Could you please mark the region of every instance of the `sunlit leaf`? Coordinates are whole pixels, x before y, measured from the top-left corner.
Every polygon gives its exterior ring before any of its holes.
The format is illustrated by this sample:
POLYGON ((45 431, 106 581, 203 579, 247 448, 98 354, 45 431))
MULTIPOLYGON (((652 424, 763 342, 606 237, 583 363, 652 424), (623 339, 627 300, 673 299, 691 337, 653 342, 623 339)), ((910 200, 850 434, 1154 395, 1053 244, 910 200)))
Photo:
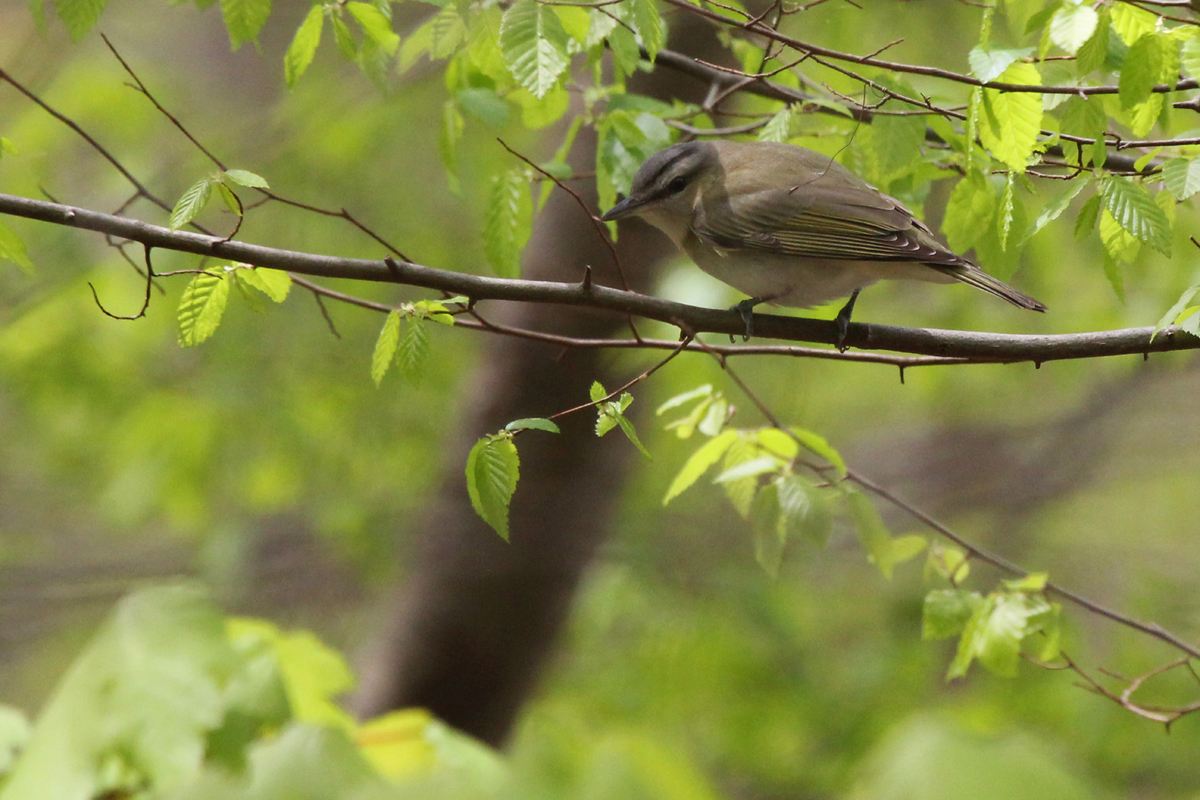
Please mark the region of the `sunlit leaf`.
POLYGON ((213 178, 204 178, 191 186, 180 198, 171 212, 169 225, 172 230, 177 230, 192 221, 206 206, 211 196, 213 182, 213 178))
POLYGON ((494 177, 488 205, 485 211, 484 250, 489 262, 499 277, 508 278, 519 278, 521 253, 532 232, 532 204, 527 177, 524 170, 513 169, 494 177))
POLYGON ((1118 224, 1138 240, 1147 244, 1169 257, 1172 246, 1170 224, 1166 215, 1146 189, 1140 183, 1128 178, 1112 176, 1104 184, 1103 193, 1104 205, 1118 224))
MULTIPOLYGON (((994 157, 1018 173, 1025 172, 1027 160, 1032 153, 1041 127, 1043 108, 1040 95, 1034 92, 1003 92, 993 89, 984 89, 982 109, 979 116, 979 137, 994 157)), ((1041 85, 1041 78, 1035 64, 1015 63, 1008 67, 1000 77, 1000 82, 1027 85, 1041 85)))
POLYGON ((28 274, 33 274, 34 266, 28 255, 25 243, 9 228, 0 221, 0 259, 11 261, 28 274))
POLYGON ((1066 3, 1055 12, 1050 22, 1049 33, 1051 41, 1071 55, 1075 55, 1080 49, 1095 33, 1100 16, 1090 5, 1066 3))
POLYGON ((530 430, 539 430, 556 434, 560 432, 558 425, 551 420, 543 418, 522 418, 508 423, 503 429, 507 431, 530 430))
POLYGON ((397 345, 395 360, 400 371, 409 382, 415 384, 419 383, 423 368, 430 351, 430 336, 424 320, 416 316, 409 316, 406 322, 405 330, 397 345))
POLYGON ((197 345, 210 338, 219 326, 227 303, 230 285, 223 272, 207 271, 195 276, 183 292, 177 312, 179 327, 179 344, 184 347, 197 345))
POLYGON ((568 65, 567 49, 568 35, 552 8, 532 0, 517 0, 504 14, 500 35, 500 44, 504 59, 516 80, 538 98, 543 97, 556 83, 568 65))
POLYGON ((270 14, 271 8, 271 0, 220 0, 220 4, 233 49, 237 50, 243 43, 254 41, 270 14))
POLYGON ((323 7, 315 4, 310 9, 295 34, 284 56, 285 80, 289 88, 293 87, 311 63, 319 46, 325 15, 323 7))
POLYGON ((371 377, 376 386, 380 385, 387 372, 394 360, 399 341, 401 324, 401 316, 400 312, 393 310, 387 316, 376 342, 372 358, 371 377))
POLYGON ((59 17, 64 24, 73 40, 78 41, 93 28, 98 21, 106 5, 108 0, 56 0, 54 6, 59 17))
POLYGON ((939 639, 960 635, 964 630, 973 613, 982 605, 983 597, 976 592, 959 589, 931 590, 925 597, 922 616, 922 638, 926 640, 939 639))
POLYGON ((280 303, 285 301, 292 285, 291 276, 285 271, 261 267, 238 270, 238 275, 244 282, 267 295, 273 302, 280 303))
POLYGON ((1186 200, 1200 190, 1200 159, 1176 158, 1167 161, 1162 167, 1162 178, 1167 189, 1180 201, 1186 200))
MULTIPOLYGON (((977 46, 970 51, 968 58, 972 75, 984 83, 989 83, 1000 77, 1009 67, 1021 59, 1030 55, 1034 52, 1034 48, 1006 49, 995 49, 983 46, 977 46)), ((1006 78, 1005 82, 1017 82, 1006 78)))
POLYGON ((516 447, 510 435, 490 435, 479 440, 472 448, 468 457, 466 468, 468 491, 472 505, 478 515, 507 542, 509 538, 509 505, 516 488, 519 476, 519 460, 516 447))
POLYGON ((394 55, 400 43, 400 37, 392 29, 391 22, 387 16, 375 6, 364 2, 348 2, 345 7, 354 17, 362 28, 365 35, 375 42, 388 55, 394 55))

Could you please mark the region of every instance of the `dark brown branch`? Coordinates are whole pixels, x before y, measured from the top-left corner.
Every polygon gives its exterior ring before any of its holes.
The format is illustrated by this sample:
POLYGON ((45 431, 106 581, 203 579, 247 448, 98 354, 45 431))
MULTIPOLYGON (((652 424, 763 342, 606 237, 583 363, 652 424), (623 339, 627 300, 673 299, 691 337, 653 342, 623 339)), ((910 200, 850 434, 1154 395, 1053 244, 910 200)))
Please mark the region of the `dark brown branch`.
MULTIPOLYGON (((493 278, 433 268, 408 262, 341 258, 259 246, 186 231, 175 231, 148 223, 54 203, 0 193, 0 213, 119 236, 151 246, 308 275, 411 285, 464 295, 476 300, 504 300, 592 307, 661 321, 693 331, 740 335, 746 326, 737 312, 701 308, 598 285, 493 278)), ((1171 327, 1154 336, 1152 327, 1058 335, 1022 335, 906 328, 852 322, 845 342, 856 348, 992 362, 1047 361, 1198 349, 1200 340, 1171 327)), ((754 329, 764 338, 831 344, 837 343, 836 325, 829 321, 754 314, 754 329)))

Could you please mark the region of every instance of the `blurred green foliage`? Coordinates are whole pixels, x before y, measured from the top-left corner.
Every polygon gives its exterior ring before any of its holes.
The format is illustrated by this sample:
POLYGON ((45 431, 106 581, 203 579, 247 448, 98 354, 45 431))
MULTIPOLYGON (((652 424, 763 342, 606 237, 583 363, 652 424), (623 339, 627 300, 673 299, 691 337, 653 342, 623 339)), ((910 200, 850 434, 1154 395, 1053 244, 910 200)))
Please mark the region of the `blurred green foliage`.
MULTIPOLYGON (((695 446, 635 418, 655 462, 636 466, 614 534, 579 601, 563 648, 502 767, 493 755, 413 711, 357 727, 331 702, 352 680, 340 656, 307 633, 284 633, 264 623, 228 619, 193 585, 152 589, 127 597, 79 654, 100 608, 146 579, 197 572, 231 605, 275 593, 271 617, 316 628, 344 648, 370 637, 360 594, 405 573, 407 547, 452 435, 463 379, 475 368, 473 335, 432 324, 419 386, 371 366, 382 318, 362 310, 329 306, 337 338, 303 291, 260 313, 235 300, 203 348, 178 348, 175 310, 188 278, 163 281, 144 320, 117 323, 98 312, 86 283, 115 314, 136 311, 144 284, 119 255, 91 234, 5 220, 27 246, 32 272, 0 268, 0 685, 11 708, 0 708, 1 797, 90 797, 113 788, 166 797, 464 797, 473 792, 534 798, 848 797, 853 798, 1196 797, 1194 766, 1200 731, 1188 717, 1163 736, 1159 727, 1074 687, 1068 676, 1018 663, 1016 681, 979 673, 947 686, 953 648, 921 641, 923 584, 918 567, 899 565, 890 584, 865 562, 845 525, 832 528, 827 546, 795 536, 769 558, 777 577, 764 576, 745 522, 714 492, 688 492, 663 511, 662 498, 695 446), (252 571, 270 524, 318 542, 311 556, 328 571, 288 579, 252 571), (378 733, 401 752, 381 755, 362 743, 378 733)), ((491 137, 558 164, 568 98, 554 51, 516 76, 459 19, 457 5, 397 4, 398 50, 363 2, 324 20, 325 47, 310 51, 313 13, 283 6, 261 32, 251 7, 226 30, 217 11, 150 3, 106 9, 103 25, 158 98, 225 161, 266 177, 284 196, 350 211, 421 263, 473 271, 513 263, 531 213, 507 176, 528 174, 491 137), (430 66, 467 40, 467 64, 430 66), (409 70, 397 78, 379 70, 392 50, 409 70), (259 38, 259 51, 228 45, 259 38)), ((1188 355, 1097 362, 908 370, 813 361, 737 361, 736 368, 783 420, 818 431, 864 473, 915 493, 927 479, 954 527, 1085 593, 1194 637, 1197 627, 1197 380, 1188 355), (1038 477, 999 499, 947 479, 940 458, 958 450, 1038 477), (1074 425, 1100 446, 1082 449, 1074 425)), ((1074 241, 1074 219, 1086 199, 993 177, 946 187, 943 169, 923 158, 909 117, 861 129, 840 115, 799 115, 750 97, 743 110, 773 115, 767 134, 832 153, 853 134, 846 161, 879 185, 930 214, 957 196, 945 225, 1003 275, 1013 271, 1054 313, 1032 320, 966 291, 892 285, 871 290, 858 307, 861 318, 913 325, 1046 333, 1152 324, 1198 276, 1184 223, 1167 243, 1157 213, 1142 202, 1149 248, 1135 249, 1109 224, 1108 272, 1100 236, 1074 241), (1063 207, 1021 248, 1004 248, 994 214, 1012 201, 1009 240, 1036 225, 1037 209, 1063 207)), ((108 52, 90 36, 73 46, 53 23, 39 39, 23 5, 0 6, 5 68, 85 129, 170 204, 213 168, 135 91, 108 52)), ((70 130, 7 90, 0 97, 0 190, 113 209, 130 197, 128 185, 70 130)), ((874 3, 869 26, 851 4, 826 3, 805 15, 805 38, 866 53, 904 36, 903 59, 963 71, 979 33, 979 10, 963 4, 874 3)), ((1127 4, 1099 10, 1104 52, 1081 35, 1082 4, 1058 3, 1049 40, 1100 65, 1133 57, 1112 112, 1138 128, 1159 118, 1134 112, 1162 41, 1127 4)), ((246 216, 242 239, 299 250, 376 257, 380 248, 345 224, 269 204, 246 216)), ((602 122, 601 196, 611 198, 642 157, 666 142, 665 106, 625 99, 602 122)), ((1171 658, 1164 647, 1071 611, 1063 645, 1079 660, 1136 676, 1171 658)), ((706 382, 721 387, 740 426, 758 423, 712 362, 683 357, 638 393, 647 409, 706 382)), ((598 50, 575 14, 523 2, 515 49, 539 23, 562 51, 598 50)), ((1103 186, 1089 228, 1145 199, 1120 181, 1103 186)), ((1009 2, 995 36, 1015 48, 1042 2, 1009 2)), ((722 303, 719 291, 680 272, 667 278, 673 300, 722 303)), ((1175 675, 1150 687, 1147 702, 1188 703, 1195 686, 1175 675)), ((390 305, 422 302, 420 292, 388 286, 339 287, 390 305)), ((993 47, 969 60, 973 70, 1025 68, 993 47)), ((1056 119, 1086 129, 1095 107, 1070 100, 1056 119)), ((1194 189, 1189 163, 1173 167, 1168 189, 1181 199, 1194 189)), ((631 71, 628 28, 612 25, 609 46, 631 71)), ((156 251, 156 270, 195 269, 194 258, 156 251)), ((216 202, 197 219, 222 231, 233 223, 216 202)), ((140 201, 128 213, 165 225, 169 214, 140 201)), ((635 375, 650 358, 620 353, 612 358, 635 375)), ((653 26, 642 1, 629 23, 644 34, 653 26)), ((858 91, 848 79, 823 75, 838 91, 858 91)), ((499 35, 500 9, 488 9, 486 26, 499 35)), ((896 534, 918 532, 908 521, 888 519, 896 534)), ((95 21, 68 19, 77 37, 95 21)), ((1021 163, 1012 140, 1000 161, 1021 163)), ((735 42, 745 65, 760 54, 735 42)))

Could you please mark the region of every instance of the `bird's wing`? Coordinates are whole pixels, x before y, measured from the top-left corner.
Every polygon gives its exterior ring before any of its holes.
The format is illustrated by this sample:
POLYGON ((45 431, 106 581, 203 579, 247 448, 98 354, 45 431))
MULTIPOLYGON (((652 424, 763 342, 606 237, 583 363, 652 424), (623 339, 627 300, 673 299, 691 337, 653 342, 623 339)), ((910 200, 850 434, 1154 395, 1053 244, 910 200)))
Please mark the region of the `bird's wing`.
POLYGON ((794 187, 762 189, 750 192, 708 193, 698 199, 691 228, 701 239, 720 249, 751 249, 799 257, 859 260, 909 261, 956 266, 971 264, 940 245, 930 230, 897 201, 881 193, 859 179, 832 181, 820 175, 794 187))

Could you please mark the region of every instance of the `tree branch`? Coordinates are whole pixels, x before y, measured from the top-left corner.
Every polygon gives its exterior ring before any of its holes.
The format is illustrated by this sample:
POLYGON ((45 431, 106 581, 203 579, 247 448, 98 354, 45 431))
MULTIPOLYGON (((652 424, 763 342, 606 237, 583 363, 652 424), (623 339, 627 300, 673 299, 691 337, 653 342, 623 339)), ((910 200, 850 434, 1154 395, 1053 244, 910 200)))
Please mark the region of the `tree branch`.
MULTIPOLYGON (((187 231, 174 230, 140 221, 50 202, 0 193, 0 213, 119 236, 149 246, 315 276, 402 284, 465 295, 475 300, 502 300, 592 307, 662 321, 690 331, 739 335, 745 331, 745 322, 737 312, 702 308, 593 284, 501 279, 433 268, 405 261, 340 258, 265 247, 187 231)), ((1151 327, 1057 335, 1024 335, 909 328, 851 322, 845 343, 857 348, 1000 363, 1048 361, 1199 349, 1200 341, 1172 326, 1155 335, 1151 327)), ((764 338, 831 344, 837 343, 837 327, 832 321, 754 314, 754 330, 764 338)))

